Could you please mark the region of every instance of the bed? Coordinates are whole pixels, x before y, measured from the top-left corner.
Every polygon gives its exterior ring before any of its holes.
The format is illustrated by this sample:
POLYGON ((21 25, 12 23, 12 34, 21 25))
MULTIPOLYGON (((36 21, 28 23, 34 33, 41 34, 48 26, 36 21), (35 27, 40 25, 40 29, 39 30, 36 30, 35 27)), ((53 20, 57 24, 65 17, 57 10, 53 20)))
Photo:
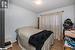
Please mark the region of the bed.
MULTIPOLYGON (((50 20, 47 21, 48 20, 46 20, 47 22, 45 22, 44 18, 45 19, 45 17, 39 17, 38 19, 38 23, 37 26, 38 24, 37 28, 35 27, 29 26, 25 27, 27 26, 16 29, 17 37, 19 45, 22 49, 23 50, 36 50, 36 48, 28 43, 30 36, 31 36, 41 31, 46 30, 51 31, 50 27, 51 26, 46 24, 47 23, 49 24, 50 20)), ((54 42, 54 33, 52 33, 47 39, 44 43, 41 49, 42 50, 50 50, 50 49, 52 46, 54 42)), ((49 19, 49 17, 46 17, 46 19, 48 18, 49 19)))
MULTIPOLYGON (((23 28, 19 28, 16 30, 18 37, 17 35, 18 39, 17 37, 19 45, 22 49, 23 50, 36 50, 35 47, 29 44, 28 41, 31 35, 35 34, 41 31, 42 31, 42 29, 38 29, 33 27, 21 27, 23 28)), ((50 50, 51 46, 52 45, 54 40, 53 34, 53 32, 45 42, 42 48, 42 50, 50 50)))

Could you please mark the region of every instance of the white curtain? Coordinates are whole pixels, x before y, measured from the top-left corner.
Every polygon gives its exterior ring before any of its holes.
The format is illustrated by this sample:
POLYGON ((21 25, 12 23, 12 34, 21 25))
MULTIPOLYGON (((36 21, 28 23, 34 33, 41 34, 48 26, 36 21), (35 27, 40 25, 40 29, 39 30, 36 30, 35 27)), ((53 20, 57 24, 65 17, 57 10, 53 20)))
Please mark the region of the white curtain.
POLYGON ((53 31, 54 35, 54 38, 60 40, 61 38, 62 36, 63 38, 62 34, 63 36, 62 31, 62 12, 58 13, 55 13, 43 15, 39 17, 39 29, 42 29, 49 30, 53 31))

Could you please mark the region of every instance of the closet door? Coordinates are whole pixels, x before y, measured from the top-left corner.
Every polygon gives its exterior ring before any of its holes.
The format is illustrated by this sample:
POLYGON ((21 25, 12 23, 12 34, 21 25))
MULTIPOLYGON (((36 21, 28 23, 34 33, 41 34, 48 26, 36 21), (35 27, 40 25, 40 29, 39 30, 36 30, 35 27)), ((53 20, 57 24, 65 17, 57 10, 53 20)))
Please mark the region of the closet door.
POLYGON ((5 41, 5 29, 4 31, 5 27, 5 18, 4 20, 5 14, 4 9, 0 9, 0 48, 1 48, 5 47, 3 45, 5 41))

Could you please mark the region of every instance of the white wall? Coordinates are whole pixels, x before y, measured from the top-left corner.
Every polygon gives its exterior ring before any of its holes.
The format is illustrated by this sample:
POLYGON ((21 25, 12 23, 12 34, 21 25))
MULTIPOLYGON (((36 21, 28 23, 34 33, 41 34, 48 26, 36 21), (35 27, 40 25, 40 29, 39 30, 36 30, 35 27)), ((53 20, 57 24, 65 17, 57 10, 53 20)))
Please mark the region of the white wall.
POLYGON ((65 7, 59 8, 49 11, 41 13, 38 15, 44 14, 56 12, 64 11, 62 18, 62 22, 64 22, 64 20, 68 18, 72 19, 73 23, 74 23, 75 18, 74 20, 74 13, 75 15, 74 10, 74 5, 69 5, 71 6, 67 6, 65 7))
POLYGON ((20 27, 27 26, 36 26, 37 21, 34 20, 37 20, 36 15, 36 14, 23 8, 13 4, 9 4, 9 6, 5 11, 5 41, 10 41, 14 42, 16 38, 16 35, 15 30, 20 27))
MULTIPOLYGON (((9 7, 6 9, 5 14, 5 39, 6 37, 5 41, 10 41, 14 42, 16 38, 16 35, 15 30, 20 27, 27 26, 36 26, 37 24, 37 15, 34 13, 19 6, 13 4, 9 4, 9 7)), ((72 5, 70 6, 59 8, 58 8, 54 10, 49 11, 38 14, 39 15, 49 13, 58 12, 64 10, 63 16, 62 19, 63 23, 65 19, 70 18, 71 18, 74 23, 74 19, 75 15, 74 13, 75 13, 74 5, 72 5)))
MULTIPOLYGON (((75 13, 75 3, 74 5, 74 15, 75 13)), ((75 22, 75 14, 74 16, 74 24, 75 22)))

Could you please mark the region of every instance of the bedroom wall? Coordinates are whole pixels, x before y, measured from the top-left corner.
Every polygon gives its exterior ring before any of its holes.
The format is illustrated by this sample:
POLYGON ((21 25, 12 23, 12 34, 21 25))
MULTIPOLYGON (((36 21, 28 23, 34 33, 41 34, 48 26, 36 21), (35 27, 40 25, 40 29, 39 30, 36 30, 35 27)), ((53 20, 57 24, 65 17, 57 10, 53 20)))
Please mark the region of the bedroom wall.
POLYGON ((74 18, 75 13, 74 15, 74 5, 69 5, 71 6, 67 6, 65 7, 59 8, 52 10, 41 13, 38 15, 44 14, 56 12, 64 11, 62 18, 62 23, 63 23, 65 19, 70 18, 73 22, 73 24, 75 19, 74 18))
MULTIPOLYGON (((74 5, 74 15, 75 13, 75 3, 74 5)), ((74 16, 74 24, 75 22, 75 14, 74 16)))
POLYGON ((8 41, 14 42, 16 39, 16 35, 15 30, 20 27, 27 26, 36 26, 37 21, 34 20, 37 20, 36 15, 35 13, 25 9, 19 6, 13 4, 9 4, 9 6, 5 11, 5 39, 6 43, 8 41))
POLYGON ((74 5, 74 27, 75 25, 75 3, 74 5))

